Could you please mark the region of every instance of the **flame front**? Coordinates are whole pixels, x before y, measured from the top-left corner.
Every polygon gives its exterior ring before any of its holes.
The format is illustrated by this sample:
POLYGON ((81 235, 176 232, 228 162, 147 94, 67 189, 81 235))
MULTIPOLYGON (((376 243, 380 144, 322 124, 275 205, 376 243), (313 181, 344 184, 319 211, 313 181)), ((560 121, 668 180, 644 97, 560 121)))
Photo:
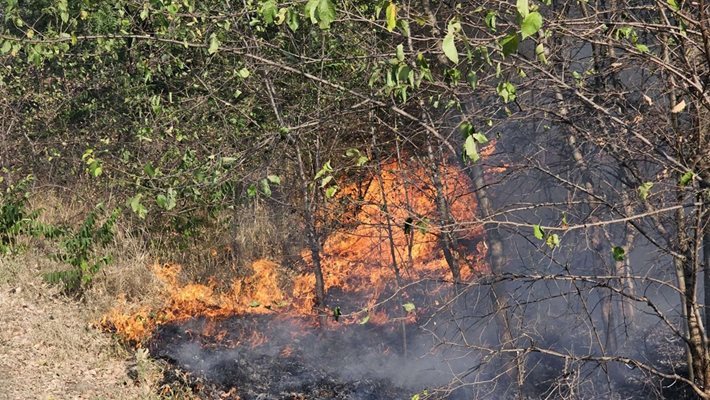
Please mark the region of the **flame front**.
MULTIPOLYGON (((475 274, 486 272, 482 227, 470 223, 475 220, 476 201, 467 177, 459 169, 449 166, 438 170, 453 224, 443 227, 434 185, 426 168, 414 163, 384 162, 369 179, 344 188, 323 210, 321 229, 330 221, 324 215, 337 216, 341 225, 323 241, 321 260, 328 305, 343 307, 342 318, 337 318, 338 324, 358 322, 385 324, 404 313, 400 310, 395 316, 394 298, 397 293, 399 301, 411 298, 416 283, 429 282, 423 292, 431 299, 432 291, 451 286, 451 272, 442 252, 441 238, 445 229, 457 238, 459 246, 455 251, 461 270, 462 280, 469 280, 475 274), (399 271, 399 282, 396 278, 395 270, 399 271), (457 221, 468 222, 460 226, 457 221)), ((273 261, 257 260, 251 266, 253 273, 246 278, 235 280, 227 291, 217 291, 214 285, 180 284, 180 267, 176 265, 154 265, 153 270, 164 286, 164 301, 159 307, 132 308, 123 300, 101 320, 101 326, 116 332, 125 340, 139 345, 150 336, 158 325, 183 321, 196 317, 218 318, 249 314, 268 314, 288 318, 294 317, 316 324, 324 309, 315 309, 314 278, 310 251, 304 250, 301 255, 308 268, 285 285, 285 269, 273 261)), ((244 342, 256 345, 268 339, 263 333, 256 332, 244 342)), ((408 310, 403 317, 410 322, 416 318, 416 311, 408 310)), ((217 336, 219 332, 210 332, 210 336, 217 336)))

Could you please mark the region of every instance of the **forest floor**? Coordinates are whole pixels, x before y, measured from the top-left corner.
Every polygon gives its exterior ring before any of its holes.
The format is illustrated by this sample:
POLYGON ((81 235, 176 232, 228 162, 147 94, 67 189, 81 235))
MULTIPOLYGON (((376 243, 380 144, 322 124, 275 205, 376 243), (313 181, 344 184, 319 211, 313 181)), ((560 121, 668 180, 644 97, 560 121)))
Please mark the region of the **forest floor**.
POLYGON ((33 399, 149 399, 178 398, 174 395, 168 396, 158 395, 162 370, 159 364, 149 359, 147 352, 127 350, 108 334, 99 331, 93 326, 102 307, 92 303, 68 298, 43 282, 40 275, 42 267, 31 255, 0 258, 0 400, 33 399))

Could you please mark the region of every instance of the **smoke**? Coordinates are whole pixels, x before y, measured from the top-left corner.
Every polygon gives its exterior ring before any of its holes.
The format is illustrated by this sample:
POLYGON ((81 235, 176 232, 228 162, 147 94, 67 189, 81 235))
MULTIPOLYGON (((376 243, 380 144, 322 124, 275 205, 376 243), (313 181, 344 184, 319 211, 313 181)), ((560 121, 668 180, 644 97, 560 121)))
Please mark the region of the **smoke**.
MULTIPOLYGON (((203 286, 178 284, 175 271, 169 280, 173 299, 164 315, 174 316, 169 323, 160 324, 149 343, 153 356, 164 358, 226 391, 236 387, 241 398, 408 399, 419 392, 422 398, 510 398, 522 391, 529 398, 648 398, 650 392, 662 397, 670 384, 608 357, 633 358, 672 372, 682 367, 682 348, 672 330, 659 318, 658 309, 676 326, 678 298, 657 266, 664 264, 641 237, 627 256, 636 267, 636 275, 661 277, 658 281, 637 279, 635 290, 652 302, 632 300, 636 316, 631 324, 622 310, 618 281, 611 279, 614 264, 608 245, 622 236, 619 230, 596 231, 607 236, 601 241, 586 230, 560 232, 560 244, 552 245, 534 239, 533 233, 502 226, 507 256, 505 271, 489 274, 482 264, 486 250, 471 245, 470 272, 485 275, 455 286, 445 280, 449 273, 433 231, 415 231, 413 245, 402 228, 392 235, 406 290, 395 294, 386 220, 377 204, 383 201, 374 190, 363 211, 354 215, 355 229, 329 236, 325 242, 323 256, 331 316, 313 316, 309 301, 292 310, 301 296, 312 289, 311 274, 300 275, 305 292, 281 292, 277 264, 267 262, 255 263, 254 275, 237 285, 230 295, 222 296, 203 286), (417 306, 415 311, 401 311, 404 302, 417 306), (605 248, 590 246, 593 241, 606 244, 605 248), (337 322, 336 308, 344 316, 337 322), (414 259, 408 267, 407 252, 414 259)), ((570 224, 586 222, 587 207, 565 204, 567 192, 554 185, 546 175, 527 167, 491 188, 498 206, 512 209, 504 214, 512 222, 553 226, 565 218, 570 224)), ((403 193, 388 188, 391 217, 396 225, 413 214, 403 193)), ((460 221, 473 221, 474 198, 459 188, 456 213, 460 221)), ((432 201, 422 194, 419 215, 422 223, 434 207, 432 201)), ((483 230, 478 226, 466 233, 481 243, 483 230)), ((451 173, 452 186, 461 187, 462 174, 451 173)), ((396 174, 389 173, 387 186, 398 187, 396 174)), ((501 160, 499 164, 513 167, 512 160, 501 160)), ((599 217, 614 217, 598 210, 599 217)))
POLYGON ((201 318, 196 318, 181 324, 163 325, 150 342, 152 355, 173 361, 179 368, 197 375, 227 391, 236 386, 242 399, 259 398, 266 395, 279 397, 291 393, 300 393, 317 398, 331 398, 317 395, 320 390, 352 398, 392 399, 409 398, 414 394, 449 385, 454 364, 462 364, 463 359, 452 360, 450 351, 432 351, 433 340, 427 332, 408 326, 406 356, 401 327, 371 325, 365 324, 323 328, 310 327, 310 321, 269 316, 236 316, 217 321, 201 318), (255 345, 248 340, 256 332, 265 337, 255 345))

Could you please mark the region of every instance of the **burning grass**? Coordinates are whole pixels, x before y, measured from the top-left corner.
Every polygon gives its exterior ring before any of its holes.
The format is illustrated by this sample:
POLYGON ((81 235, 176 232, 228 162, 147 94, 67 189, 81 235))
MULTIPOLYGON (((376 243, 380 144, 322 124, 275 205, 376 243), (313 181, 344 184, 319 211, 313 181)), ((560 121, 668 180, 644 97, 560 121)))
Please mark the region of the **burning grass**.
MULTIPOLYGON (((133 307, 124 299, 102 319, 102 326, 115 332, 126 341, 140 345, 162 324, 184 321, 194 317, 223 318, 238 315, 268 314, 309 319, 316 325, 316 317, 332 313, 337 324, 361 323, 388 324, 398 317, 413 322, 420 307, 407 307, 405 315, 393 305, 396 293, 400 303, 416 300, 431 301, 439 289, 450 286, 450 269, 441 254, 442 227, 437 222, 436 194, 423 166, 392 163, 382 164, 381 174, 343 189, 335 200, 328 204, 325 213, 349 221, 328 236, 323 245, 321 260, 330 310, 314 308, 314 282, 309 251, 304 250, 301 255, 307 267, 287 282, 288 271, 273 261, 261 259, 252 263, 250 275, 233 280, 224 291, 217 291, 218 282, 203 284, 180 282, 180 265, 154 265, 151 269, 164 287, 162 304, 156 307, 133 307), (399 270, 400 280, 396 279, 395 266, 399 270)), ((470 192, 465 175, 456 168, 446 167, 441 171, 445 187, 447 202, 455 221, 475 221, 475 196, 470 192)), ((460 244, 456 255, 462 266, 463 280, 486 271, 482 227, 446 227, 457 235, 460 244)))
MULTIPOLYGON (((182 281, 181 266, 173 264, 155 264, 150 268, 160 285, 160 301, 151 305, 138 306, 123 298, 101 321, 101 327, 117 334, 124 342, 151 349, 151 354, 171 360, 191 372, 220 385, 227 394, 237 386, 260 386, 263 382, 234 367, 233 363, 257 362, 301 376, 306 381, 328 383, 318 389, 338 387, 344 380, 367 379, 373 371, 360 370, 346 374, 341 371, 351 364, 360 367, 407 355, 401 351, 408 346, 405 330, 416 328, 418 319, 431 313, 454 295, 451 271, 442 254, 442 236, 455 234, 458 244, 454 254, 461 266, 462 280, 467 281, 487 272, 483 228, 469 224, 475 220, 476 200, 465 175, 454 167, 440 169, 448 207, 453 218, 450 226, 442 226, 435 192, 427 170, 423 166, 392 163, 383 164, 378 174, 341 190, 338 196, 326 205, 319 217, 321 230, 333 226, 322 245, 321 261, 326 292, 326 306, 316 307, 311 254, 306 248, 301 252, 302 266, 296 271, 263 258, 252 263, 247 274, 226 283, 215 279, 203 284, 182 281), (326 369, 320 360, 342 352, 339 362, 329 362, 326 369), (282 360, 267 363, 264 355, 282 360)), ((392 390, 396 399, 402 394, 396 387, 374 383, 361 390, 392 390)), ((280 389, 313 395, 312 389, 299 389, 297 379, 280 389)), ((399 364, 409 362, 398 358, 399 364)))

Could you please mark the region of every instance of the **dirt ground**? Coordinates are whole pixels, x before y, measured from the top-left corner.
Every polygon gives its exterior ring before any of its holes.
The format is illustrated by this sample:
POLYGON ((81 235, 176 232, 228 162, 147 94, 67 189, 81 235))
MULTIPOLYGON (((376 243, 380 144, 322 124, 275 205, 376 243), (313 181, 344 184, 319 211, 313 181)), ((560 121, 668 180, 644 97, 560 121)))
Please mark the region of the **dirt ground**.
POLYGON ((144 351, 132 352, 121 347, 110 336, 95 329, 92 324, 97 310, 91 310, 87 304, 62 296, 55 288, 47 286, 38 275, 38 266, 24 265, 22 259, 9 260, 0 255, 0 400, 31 399, 151 399, 178 398, 174 396, 158 396, 158 385, 161 374, 160 366, 149 359, 144 351))

